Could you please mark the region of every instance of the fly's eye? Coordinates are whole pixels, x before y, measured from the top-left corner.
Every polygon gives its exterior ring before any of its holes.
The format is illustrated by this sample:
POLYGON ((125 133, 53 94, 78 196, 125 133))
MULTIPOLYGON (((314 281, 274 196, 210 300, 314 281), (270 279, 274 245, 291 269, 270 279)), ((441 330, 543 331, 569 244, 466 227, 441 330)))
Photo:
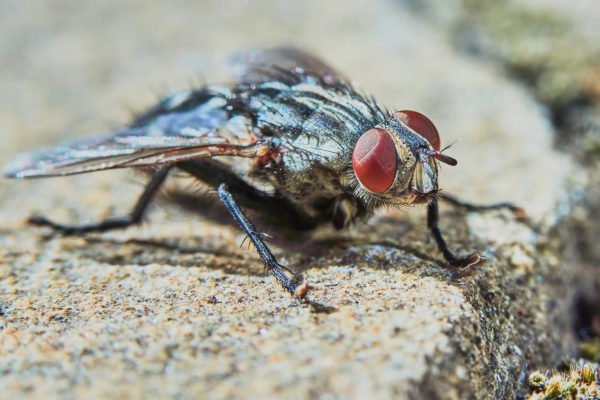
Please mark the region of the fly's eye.
POLYGON ((383 129, 374 128, 365 132, 359 139, 353 151, 352 162, 354 172, 357 178, 364 187, 368 190, 375 193, 382 193, 388 190, 393 183, 396 174, 397 162, 397 154, 394 142, 389 134, 383 129))
POLYGON ((417 133, 426 139, 431 145, 435 151, 440 151, 441 147, 441 142, 439 134, 435 126, 429 118, 418 112, 407 110, 403 110, 394 114, 394 117, 402 122, 417 133))

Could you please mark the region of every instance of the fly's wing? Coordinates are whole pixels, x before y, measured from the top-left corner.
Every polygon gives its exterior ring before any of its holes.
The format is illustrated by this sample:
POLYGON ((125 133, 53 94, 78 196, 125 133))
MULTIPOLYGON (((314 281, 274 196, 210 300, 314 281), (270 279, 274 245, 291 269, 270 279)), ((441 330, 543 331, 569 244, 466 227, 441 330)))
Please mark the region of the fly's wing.
POLYGON ((212 86, 198 90, 173 94, 137 118, 130 127, 102 135, 64 143, 60 146, 35 153, 21 155, 4 170, 7 177, 20 178, 66 175, 114 168, 137 167, 151 167, 195 158, 228 155, 251 157, 267 154, 269 146, 267 136, 278 137, 291 152, 306 154, 316 158, 334 158, 347 155, 360 135, 387 117, 371 97, 358 93, 351 83, 321 61, 302 51, 290 48, 248 51, 237 54, 235 58, 237 72, 241 75, 241 84, 232 87, 212 86))
POLYGON ((291 86, 302 83, 310 83, 326 88, 345 92, 353 89, 350 81, 319 59, 301 50, 290 47, 250 50, 245 50, 237 53, 230 60, 235 73, 239 76, 242 82, 252 83, 279 82, 291 86))
POLYGON ((117 130, 107 134, 94 136, 64 143, 56 147, 36 152, 19 155, 7 168, 4 173, 8 178, 26 178, 69 175, 107 169, 131 167, 151 167, 195 158, 228 155, 247 157, 259 156, 267 152, 268 144, 256 136, 252 128, 250 119, 240 114, 234 114, 228 110, 228 87, 210 87, 201 90, 177 93, 165 99, 147 113, 141 116, 131 128, 117 130))

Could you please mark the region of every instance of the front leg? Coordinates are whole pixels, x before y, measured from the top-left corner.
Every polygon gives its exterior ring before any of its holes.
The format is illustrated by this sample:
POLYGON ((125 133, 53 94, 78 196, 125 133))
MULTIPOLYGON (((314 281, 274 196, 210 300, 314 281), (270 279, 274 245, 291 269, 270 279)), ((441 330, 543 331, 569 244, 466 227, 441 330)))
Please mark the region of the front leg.
POLYGON ((302 283, 302 279, 287 268, 278 263, 271 251, 263 241, 264 234, 257 231, 255 227, 246 216, 236 203, 225 184, 221 184, 218 188, 218 194, 221 200, 248 236, 256 248, 267 271, 274 276, 282 287, 294 296, 299 297, 303 297, 306 292, 307 285, 302 283))
POLYGON ((459 268, 466 268, 475 265, 486 259, 476 253, 470 255, 462 258, 456 258, 448 248, 445 241, 442 236, 438 226, 439 217, 439 213, 437 199, 434 199, 428 206, 428 226, 440 252, 441 252, 446 260, 451 266, 459 268))

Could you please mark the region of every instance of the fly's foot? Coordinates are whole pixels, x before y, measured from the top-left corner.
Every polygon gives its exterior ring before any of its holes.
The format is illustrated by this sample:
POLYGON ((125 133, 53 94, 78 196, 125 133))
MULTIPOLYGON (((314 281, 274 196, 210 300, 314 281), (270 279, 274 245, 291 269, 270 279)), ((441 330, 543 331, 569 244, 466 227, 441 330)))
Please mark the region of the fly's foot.
POLYGON ((32 216, 27 219, 26 223, 31 226, 37 226, 39 227, 48 226, 52 227, 56 225, 55 224, 46 218, 42 216, 32 216))
MULTIPOLYGON (((517 220, 526 220, 528 216, 524 208, 516 206, 514 204, 505 202, 501 203, 494 204, 487 206, 474 206, 475 208, 469 211, 476 211, 484 212, 490 210, 506 209, 506 210, 510 211, 517 220)), ((469 208, 466 209, 469 210, 469 208)))
POLYGON ((273 263, 266 266, 267 272, 273 275, 281 286, 291 294, 295 298, 304 298, 306 295, 313 287, 306 282, 302 274, 296 275, 288 268, 278 263, 273 263))
POLYGON ((525 210, 523 208, 519 207, 513 206, 510 210, 513 214, 518 220, 524 220, 527 218, 527 214, 525 210))
POLYGON ((26 220, 27 225, 38 227, 47 227, 51 229, 55 232, 61 233, 65 235, 69 235, 75 233, 75 230, 71 227, 55 223, 51 221, 45 217, 41 216, 31 216, 26 220))
POLYGON ((305 298, 306 295, 309 291, 314 289, 314 286, 310 285, 308 282, 304 281, 299 285, 297 286, 295 291, 293 295, 296 298, 301 299, 305 298))
POLYGON ((302 274, 295 274, 287 268, 278 263, 267 268, 267 271, 273 274, 282 287, 290 293, 294 299, 303 300, 307 301, 306 294, 315 288, 307 282, 302 274))
POLYGON ((461 270, 465 270, 471 267, 485 263, 488 259, 477 253, 475 253, 468 256, 450 261, 449 262, 450 265, 461 270))

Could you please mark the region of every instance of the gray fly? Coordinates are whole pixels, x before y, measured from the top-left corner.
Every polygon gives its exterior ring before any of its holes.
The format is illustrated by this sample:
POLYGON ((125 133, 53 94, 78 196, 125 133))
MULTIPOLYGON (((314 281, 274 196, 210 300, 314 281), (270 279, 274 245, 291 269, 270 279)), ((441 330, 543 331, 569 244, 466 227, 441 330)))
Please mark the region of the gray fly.
MULTIPOLYGON (((49 227, 64 234, 75 234, 124 228, 140 222, 150 201, 173 168, 187 172, 206 184, 217 189, 219 197, 256 247, 267 271, 274 275, 283 288, 296 296, 304 296, 308 286, 277 261, 263 239, 266 235, 257 231, 240 207, 275 216, 291 228, 305 231, 330 222, 339 230, 370 216, 377 208, 428 204, 428 226, 439 249, 449 266, 463 268, 480 263, 483 258, 478 254, 457 258, 448 249, 438 227, 438 182, 439 162, 456 166, 456 160, 444 154, 437 129, 428 118, 414 111, 391 112, 381 108, 373 98, 357 90, 352 83, 318 59, 297 49, 280 48, 268 50, 251 50, 239 53, 234 60, 236 70, 240 72, 239 82, 231 85, 211 85, 170 95, 136 118, 130 126, 105 134, 67 142, 53 148, 18 156, 6 169, 5 176, 11 178, 28 178, 60 176, 117 168, 144 168, 154 170, 153 175, 129 216, 109 219, 94 224, 74 226, 59 224, 40 216, 29 218, 30 224, 49 227)), ((482 207, 460 204, 472 209, 517 208, 505 203, 482 207)))

